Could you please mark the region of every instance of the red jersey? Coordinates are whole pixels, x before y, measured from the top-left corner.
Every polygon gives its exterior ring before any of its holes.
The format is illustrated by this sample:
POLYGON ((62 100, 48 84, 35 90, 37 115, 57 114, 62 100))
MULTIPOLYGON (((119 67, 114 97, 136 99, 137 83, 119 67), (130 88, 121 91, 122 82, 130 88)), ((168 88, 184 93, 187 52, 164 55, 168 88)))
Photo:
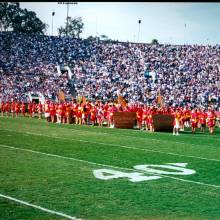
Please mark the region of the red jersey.
POLYGON ((43 111, 43 107, 41 103, 40 102, 37 106, 37 110, 40 115, 43 111))
POLYGON ((17 102, 15 104, 15 112, 18 113, 20 112, 20 104, 21 103, 17 102))
POLYGON ((56 114, 56 110, 55 105, 54 103, 50 103, 49 106, 49 111, 51 116, 54 116, 56 114))

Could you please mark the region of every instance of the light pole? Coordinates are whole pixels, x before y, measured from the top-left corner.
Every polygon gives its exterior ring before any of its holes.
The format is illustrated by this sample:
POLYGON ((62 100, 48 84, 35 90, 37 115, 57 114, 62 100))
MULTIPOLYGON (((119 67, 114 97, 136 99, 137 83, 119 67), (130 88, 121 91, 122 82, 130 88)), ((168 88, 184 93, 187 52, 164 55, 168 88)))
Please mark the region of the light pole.
POLYGON ((53 18, 55 14, 55 12, 52 12, 52 37, 53 35, 53 18))
POLYGON ((75 2, 58 2, 58 4, 66 4, 67 6, 67 14, 66 21, 67 19, 66 28, 66 36, 68 36, 68 23, 69 17, 68 19, 69 10, 69 6, 70 4, 74 4, 75 5, 79 3, 75 2))
POLYGON ((139 44, 140 32, 140 28, 141 20, 138 20, 138 42, 139 44))
POLYGON ((184 43, 186 46, 186 24, 184 24, 184 43))

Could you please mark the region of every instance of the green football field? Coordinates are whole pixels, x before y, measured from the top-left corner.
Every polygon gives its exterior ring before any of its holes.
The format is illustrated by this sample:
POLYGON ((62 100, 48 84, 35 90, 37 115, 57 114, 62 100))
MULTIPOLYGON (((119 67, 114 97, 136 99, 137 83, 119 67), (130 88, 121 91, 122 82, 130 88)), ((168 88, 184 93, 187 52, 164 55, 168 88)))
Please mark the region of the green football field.
POLYGON ((24 118, 4 118, 0 117, 0 219, 6 220, 13 219, 36 219, 40 220, 51 219, 113 219, 117 220, 134 219, 187 219, 220 219, 220 131, 218 128, 213 136, 207 132, 193 134, 189 131, 182 133, 178 136, 174 136, 170 133, 149 133, 145 131, 103 128, 72 125, 48 124, 43 120, 24 118))

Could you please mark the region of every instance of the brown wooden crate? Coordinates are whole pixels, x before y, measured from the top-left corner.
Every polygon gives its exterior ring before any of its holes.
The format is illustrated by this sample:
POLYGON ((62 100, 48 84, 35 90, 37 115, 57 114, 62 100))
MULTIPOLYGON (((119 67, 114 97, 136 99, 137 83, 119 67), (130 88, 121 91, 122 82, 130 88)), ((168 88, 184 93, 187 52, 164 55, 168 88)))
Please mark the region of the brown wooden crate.
POLYGON ((153 115, 153 119, 154 131, 163 131, 172 132, 173 128, 173 126, 174 116, 172 115, 168 115, 156 114, 158 115, 153 115))
POLYGON ((114 124, 115 128, 128 128, 132 129, 134 127, 136 119, 136 113, 134 112, 114 112, 113 114, 114 124))

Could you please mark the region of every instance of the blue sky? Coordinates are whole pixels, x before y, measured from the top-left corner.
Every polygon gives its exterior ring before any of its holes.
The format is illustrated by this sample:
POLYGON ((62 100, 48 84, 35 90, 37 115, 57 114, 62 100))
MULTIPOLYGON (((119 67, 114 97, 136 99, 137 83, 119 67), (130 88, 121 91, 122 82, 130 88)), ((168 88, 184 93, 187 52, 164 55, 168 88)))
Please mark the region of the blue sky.
MULTIPOLYGON (((110 38, 116 40, 138 42, 138 31, 139 29, 138 22, 139 18, 142 22, 140 26, 139 42, 148 43, 155 37, 161 43, 184 44, 212 44, 210 45, 220 44, 220 3, 160 3, 138 2, 101 2, 80 2, 76 5, 71 5, 69 11, 69 16, 73 17, 80 16, 82 17, 85 24, 82 37, 85 38, 91 35, 94 36, 104 34, 110 38)), ((47 33, 51 35, 52 31, 51 25, 52 21, 52 11, 55 11, 53 34, 57 36, 57 28, 65 23, 67 7, 56 2, 22 2, 20 4, 22 8, 26 8, 29 10, 35 11, 40 19, 49 25, 47 33)))

